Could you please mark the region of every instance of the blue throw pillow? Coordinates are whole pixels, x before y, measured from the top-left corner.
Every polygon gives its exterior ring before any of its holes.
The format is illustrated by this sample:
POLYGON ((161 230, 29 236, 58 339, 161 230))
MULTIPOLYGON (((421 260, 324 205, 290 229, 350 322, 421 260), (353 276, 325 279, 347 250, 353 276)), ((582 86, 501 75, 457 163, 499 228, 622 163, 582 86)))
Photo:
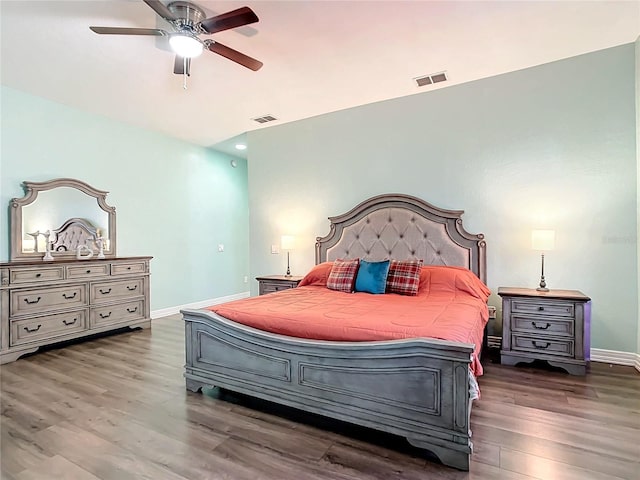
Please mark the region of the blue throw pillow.
POLYGON ((389 260, 378 262, 369 262, 361 259, 359 269, 356 277, 355 288, 355 292, 366 292, 374 294, 385 294, 386 282, 389 270, 390 264, 389 260))

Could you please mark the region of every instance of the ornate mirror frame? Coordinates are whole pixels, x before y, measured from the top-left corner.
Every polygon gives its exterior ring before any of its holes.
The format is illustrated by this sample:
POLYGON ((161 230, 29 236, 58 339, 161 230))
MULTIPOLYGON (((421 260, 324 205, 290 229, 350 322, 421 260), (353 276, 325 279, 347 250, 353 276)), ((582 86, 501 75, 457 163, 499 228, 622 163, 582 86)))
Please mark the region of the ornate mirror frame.
MULTIPOLYGON (((21 198, 15 198, 11 200, 10 208, 11 212, 10 239, 11 248, 10 253, 11 261, 22 261, 42 259, 44 252, 23 252, 23 240, 26 232, 23 232, 23 207, 35 203, 39 193, 61 187, 67 187, 76 189, 87 195, 96 199, 98 207, 108 214, 108 229, 107 246, 104 250, 104 257, 116 257, 116 220, 115 207, 109 206, 106 202, 107 191, 99 190, 77 179, 65 178, 60 178, 42 182, 34 182, 24 181, 22 185, 25 191, 25 196, 21 198)), ((75 258, 76 251, 51 251, 52 257, 75 258)))

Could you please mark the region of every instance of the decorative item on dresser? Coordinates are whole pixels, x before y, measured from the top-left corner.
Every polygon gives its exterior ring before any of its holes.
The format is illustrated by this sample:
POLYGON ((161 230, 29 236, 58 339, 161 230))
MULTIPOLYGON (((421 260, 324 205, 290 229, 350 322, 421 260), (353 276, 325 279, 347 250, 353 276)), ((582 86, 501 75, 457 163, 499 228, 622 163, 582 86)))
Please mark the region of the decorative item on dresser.
POLYGON ((587 362, 590 357, 590 298, 577 290, 550 290, 542 292, 535 289, 502 287, 497 292, 502 297, 503 317, 503 328, 501 362, 507 365, 514 365, 520 362, 531 362, 535 360, 545 360, 551 365, 559 367, 574 375, 585 375, 587 362))
POLYGON ((547 287, 544 272, 544 252, 547 251, 553 250, 555 245, 555 230, 532 230, 532 249, 541 252, 541 274, 539 286, 536 290, 543 292, 550 291, 547 287))
POLYGON ((297 287, 303 277, 302 276, 272 275, 264 276, 256 277, 256 279, 259 283, 259 295, 261 295, 297 287))
POLYGON ((21 356, 36 351, 43 346, 125 327, 150 327, 150 289, 149 256, 116 257, 115 208, 106 204, 106 192, 98 190, 81 181, 73 179, 57 179, 46 182, 24 182, 25 197, 11 200, 11 261, 0 265, 0 363, 15 361, 21 356), (46 231, 44 248, 37 248, 41 231, 46 231), (48 254, 43 260, 42 251, 48 254), (95 252, 99 257, 90 258, 95 252), (54 233, 51 239, 48 232, 54 233))

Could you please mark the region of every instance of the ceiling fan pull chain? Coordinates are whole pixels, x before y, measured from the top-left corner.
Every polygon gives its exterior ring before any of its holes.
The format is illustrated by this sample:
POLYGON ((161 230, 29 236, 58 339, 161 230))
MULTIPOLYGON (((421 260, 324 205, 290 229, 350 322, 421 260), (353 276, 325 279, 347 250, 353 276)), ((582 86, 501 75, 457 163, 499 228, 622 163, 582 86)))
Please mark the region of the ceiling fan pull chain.
POLYGON ((186 90, 187 90, 187 57, 183 57, 183 89, 186 90))

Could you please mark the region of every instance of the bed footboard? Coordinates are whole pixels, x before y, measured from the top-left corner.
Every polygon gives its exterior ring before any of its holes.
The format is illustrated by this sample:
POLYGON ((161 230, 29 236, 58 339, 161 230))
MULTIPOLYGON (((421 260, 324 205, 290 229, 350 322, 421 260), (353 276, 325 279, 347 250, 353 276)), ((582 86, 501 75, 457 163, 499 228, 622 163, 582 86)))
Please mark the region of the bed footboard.
POLYGON ((268 333, 238 324, 205 310, 183 310, 186 330, 186 387, 194 392, 205 386, 216 386, 340 420, 406 437, 411 444, 433 452, 444 464, 463 470, 468 470, 472 445, 470 438, 469 422, 471 403, 469 399, 469 367, 474 345, 429 339, 415 339, 374 342, 336 342, 301 339, 268 333))

